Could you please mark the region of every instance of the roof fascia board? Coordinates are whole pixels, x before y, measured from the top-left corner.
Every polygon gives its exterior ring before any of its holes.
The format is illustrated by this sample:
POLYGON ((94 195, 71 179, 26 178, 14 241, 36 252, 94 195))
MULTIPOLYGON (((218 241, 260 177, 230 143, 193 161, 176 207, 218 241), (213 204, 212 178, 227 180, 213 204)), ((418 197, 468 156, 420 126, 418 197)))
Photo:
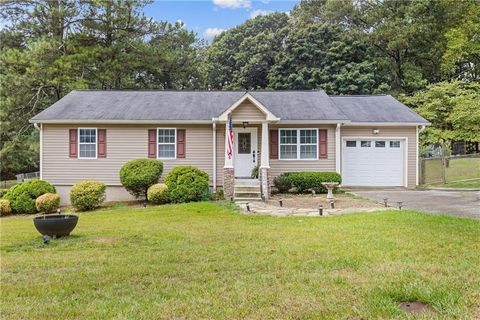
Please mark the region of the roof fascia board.
POLYGON ((247 93, 243 96, 226 110, 218 117, 219 121, 227 121, 228 117, 229 114, 247 99, 251 101, 260 111, 266 115, 266 120, 269 121, 278 121, 281 119, 276 116, 270 111, 261 103, 253 97, 250 93, 247 93))
POLYGON ((278 121, 278 124, 345 124, 350 123, 350 120, 340 119, 336 120, 282 120, 278 121))
POLYGON ((424 126, 431 125, 431 123, 411 122, 349 122, 348 125, 353 126, 373 126, 371 125, 380 126, 413 126, 422 125, 424 126))
POLYGON ((211 124, 213 120, 82 120, 59 119, 51 120, 34 120, 32 119, 28 122, 33 123, 58 124, 91 124, 95 123, 102 124, 211 124))

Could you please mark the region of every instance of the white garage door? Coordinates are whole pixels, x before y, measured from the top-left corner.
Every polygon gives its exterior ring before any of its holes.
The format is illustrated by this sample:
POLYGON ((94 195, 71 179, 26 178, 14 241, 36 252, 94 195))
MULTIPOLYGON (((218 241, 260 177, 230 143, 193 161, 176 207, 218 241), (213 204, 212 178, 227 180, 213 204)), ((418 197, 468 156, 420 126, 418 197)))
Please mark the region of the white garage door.
POLYGON ((342 141, 343 146, 342 179, 342 184, 346 186, 404 186, 405 166, 405 139, 351 139, 347 138, 342 141))

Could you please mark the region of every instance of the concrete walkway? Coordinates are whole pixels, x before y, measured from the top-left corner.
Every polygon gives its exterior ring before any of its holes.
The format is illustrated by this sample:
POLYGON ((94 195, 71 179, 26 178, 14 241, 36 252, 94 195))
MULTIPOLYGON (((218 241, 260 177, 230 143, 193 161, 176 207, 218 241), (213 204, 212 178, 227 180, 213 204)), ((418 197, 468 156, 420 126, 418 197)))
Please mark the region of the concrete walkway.
POLYGON ((453 216, 468 217, 476 219, 480 219, 480 192, 474 191, 455 191, 433 190, 416 190, 394 189, 387 189, 385 190, 352 190, 351 192, 360 196, 366 197, 378 202, 383 203, 383 198, 388 198, 389 205, 398 206, 397 202, 402 200, 404 208, 422 211, 427 213, 446 214, 453 216))
MULTIPOLYGON (((237 206, 239 207, 241 212, 248 214, 268 215, 275 216, 320 216, 318 208, 317 209, 309 208, 290 208, 275 206, 266 203, 262 201, 236 201, 237 206), (247 210, 247 202, 249 207, 250 211, 247 210)), ((355 208, 337 209, 323 208, 323 216, 330 216, 342 214, 364 212, 370 212, 382 210, 382 208, 375 208, 355 208)), ((396 208, 387 208, 390 210, 396 208)))

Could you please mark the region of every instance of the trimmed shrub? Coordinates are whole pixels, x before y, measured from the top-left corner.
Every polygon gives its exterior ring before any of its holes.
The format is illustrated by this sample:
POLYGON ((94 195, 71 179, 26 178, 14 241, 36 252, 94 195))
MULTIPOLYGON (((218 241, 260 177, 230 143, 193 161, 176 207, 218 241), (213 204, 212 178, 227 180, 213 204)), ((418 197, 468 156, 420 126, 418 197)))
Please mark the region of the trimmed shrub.
POLYGON ((4 196, 5 199, 9 200, 12 208, 13 212, 18 213, 28 213, 26 214, 36 213, 35 200, 40 196, 46 193, 55 193, 56 191, 54 186, 47 182, 43 180, 29 180, 11 187, 8 191, 4 196))
POLYGON ((50 213, 53 212, 59 207, 60 203, 60 197, 58 194, 52 193, 47 193, 38 197, 35 202, 36 207, 37 211, 46 213, 50 213))
POLYGON ((2 197, 7 193, 9 189, 0 189, 0 198, 4 198, 2 197))
POLYGON ((157 183, 163 171, 163 164, 161 161, 153 159, 138 159, 129 161, 124 165, 122 167, 120 171, 120 179, 122 184, 127 191, 137 198, 148 199, 148 191, 149 187, 157 183))
POLYGON ((305 192, 309 190, 314 190, 318 193, 323 193, 327 192, 326 188, 322 184, 322 182, 336 182, 341 183, 341 177, 338 173, 334 172, 287 172, 289 173, 284 173, 274 179, 274 183, 276 188, 281 192, 285 192, 294 187, 297 192, 301 193, 305 192))
POLYGON ((0 199, 0 216, 2 216, 10 214, 12 211, 10 204, 10 201, 6 199, 0 199))
POLYGON ((278 192, 282 193, 286 193, 287 192, 292 188, 292 184, 289 178, 289 173, 284 173, 274 178, 273 181, 274 185, 278 191, 278 192))
POLYGON ((170 201, 170 197, 168 188, 166 184, 155 184, 151 186, 150 186, 147 193, 148 198, 148 202, 149 201, 156 204, 164 204, 169 202, 170 201))
POLYGON ((84 211, 92 210, 101 205, 106 197, 106 186, 104 183, 97 181, 90 181, 86 180, 78 183, 73 186, 70 191, 70 199, 72 206, 79 210, 84 211))
POLYGON ((180 166, 171 170, 167 175, 165 179, 165 183, 168 187, 170 194, 171 201, 177 203, 195 201, 199 201, 203 199, 208 192, 209 183, 208 185, 209 177, 207 173, 193 166, 180 166))

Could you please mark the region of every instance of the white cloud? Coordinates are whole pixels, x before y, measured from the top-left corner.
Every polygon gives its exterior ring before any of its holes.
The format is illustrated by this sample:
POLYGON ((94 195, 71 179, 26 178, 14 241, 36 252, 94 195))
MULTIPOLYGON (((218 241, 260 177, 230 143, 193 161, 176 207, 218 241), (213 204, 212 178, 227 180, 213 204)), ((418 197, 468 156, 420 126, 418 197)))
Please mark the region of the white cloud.
POLYGON ((219 7, 226 8, 236 9, 241 8, 250 8, 251 6, 251 0, 213 0, 213 4, 219 7))
POLYGON ((271 1, 269 0, 261 0, 262 3, 267 4, 271 1))
POLYGON ((250 13, 250 18, 254 18, 258 16, 262 16, 267 15, 271 13, 273 13, 273 11, 267 10, 263 10, 257 9, 250 13))
POLYGON ((204 35, 203 33, 205 39, 210 41, 213 40, 214 37, 217 36, 227 29, 217 28, 208 28, 204 31, 204 35))

